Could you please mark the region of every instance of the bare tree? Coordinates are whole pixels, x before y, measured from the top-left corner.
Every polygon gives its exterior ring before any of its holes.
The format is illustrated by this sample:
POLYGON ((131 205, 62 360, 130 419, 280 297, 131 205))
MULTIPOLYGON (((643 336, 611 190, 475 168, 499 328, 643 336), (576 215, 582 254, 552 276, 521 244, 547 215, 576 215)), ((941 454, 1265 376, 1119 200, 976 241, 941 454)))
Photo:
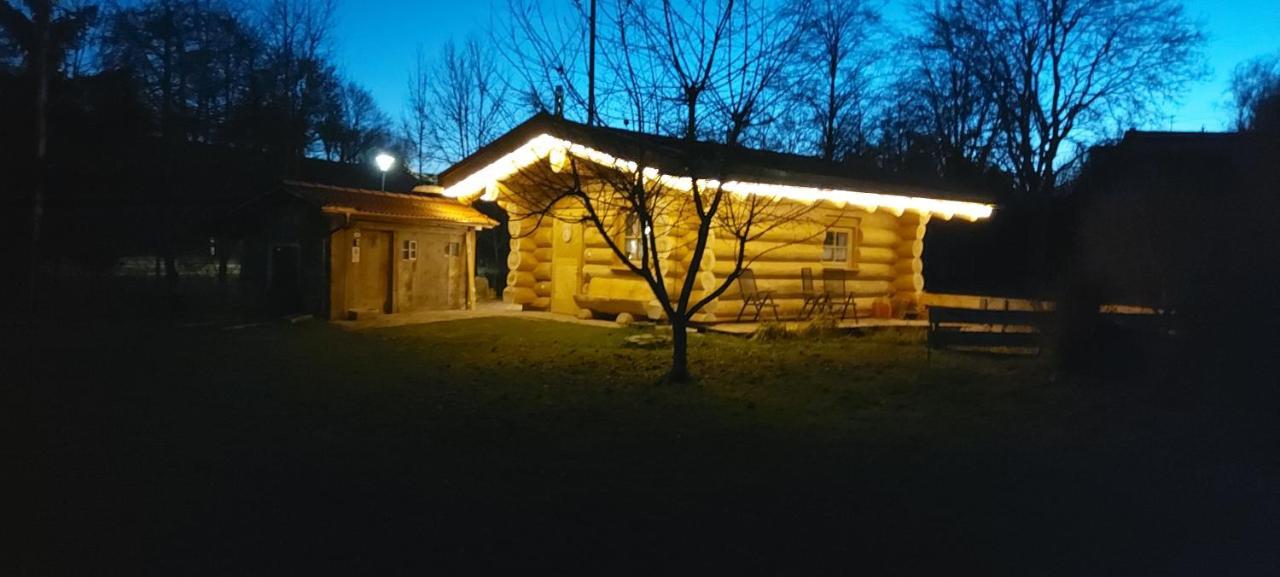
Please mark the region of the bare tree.
POLYGON ((507 0, 507 16, 504 26, 493 29, 493 45, 502 47, 501 56, 515 73, 516 77, 505 82, 506 86, 516 92, 532 111, 548 111, 555 107, 549 100, 558 88, 563 95, 566 112, 570 117, 587 119, 589 104, 590 28, 591 18, 590 7, 583 4, 581 0, 575 0, 558 9, 538 0, 507 0))
POLYGON ((261 133, 259 140, 279 149, 288 156, 298 157, 310 152, 317 138, 315 129, 322 122, 325 111, 325 102, 340 90, 341 84, 330 60, 334 7, 333 0, 272 0, 261 9, 258 26, 263 44, 264 65, 258 73, 258 107, 246 121, 251 131, 261 133))
POLYGON ((431 74, 433 90, 430 103, 431 114, 435 120, 430 125, 434 153, 432 160, 447 165, 461 160, 498 136, 510 126, 508 95, 495 55, 472 36, 461 48, 451 41, 444 45, 431 74))
POLYGON ((419 47, 414 66, 407 80, 407 90, 401 120, 401 134, 412 157, 412 169, 420 174, 426 172, 431 153, 429 145, 432 125, 431 94, 432 90, 429 64, 419 47))
POLYGON ((977 62, 967 57, 975 48, 965 43, 973 40, 967 35, 957 33, 953 21, 937 11, 923 14, 923 31, 920 35, 907 37, 896 43, 907 48, 896 56, 896 66, 900 72, 891 89, 897 100, 880 115, 880 153, 885 163, 899 170, 928 173, 945 178, 964 176, 966 172, 985 172, 994 166, 998 132, 996 99, 985 89, 975 68, 977 62))
POLYGON ((1231 90, 1236 111, 1235 128, 1242 131, 1271 129, 1280 131, 1280 55, 1269 55, 1255 58, 1237 65, 1233 72, 1231 80, 1231 90))
POLYGON ((842 160, 846 155, 864 152, 868 145, 875 86, 875 65, 883 59, 879 10, 869 2, 864 0, 819 0, 808 20, 801 38, 799 66, 801 72, 795 76, 793 97, 800 103, 812 136, 809 151, 828 161, 842 160))
POLYGON ((25 11, 13 5, 7 0, 0 0, 0 28, 8 39, 9 49, 20 54, 27 75, 33 87, 32 96, 34 118, 31 193, 28 258, 25 268, 26 295, 24 299, 30 312, 34 314, 36 297, 39 256, 45 205, 48 143, 49 89, 51 77, 60 71, 67 53, 77 45, 98 14, 95 6, 76 6, 68 10, 52 0, 27 0, 25 11))
POLYGON ((930 18, 944 21, 965 51, 959 55, 975 73, 997 104, 1000 151, 1021 193, 1042 197, 1055 193, 1061 171, 1080 157, 1068 157, 1066 148, 1088 136, 1100 136, 1144 117, 1165 101, 1176 97, 1183 86, 1203 73, 1199 51, 1204 37, 1177 0, 955 0, 933 10, 930 18))
POLYGON ((552 170, 522 170, 519 186, 511 186, 507 208, 512 220, 554 218, 582 224, 598 233, 625 268, 645 282, 673 330, 671 382, 685 382, 689 379, 687 327, 703 309, 730 288, 750 261, 746 245, 783 225, 806 217, 813 206, 769 196, 730 191, 724 184, 734 180, 734 171, 748 164, 739 145, 752 131, 766 124, 770 103, 787 95, 778 82, 796 52, 802 19, 780 20, 778 5, 734 0, 676 3, 665 0, 656 18, 636 17, 636 21, 658 24, 641 30, 646 48, 629 59, 636 64, 647 56, 665 65, 666 77, 647 87, 637 77, 616 85, 629 86, 640 99, 645 92, 677 101, 685 113, 674 127, 678 129, 677 150, 657 153, 642 144, 621 152, 631 164, 604 165, 580 158, 578 152, 564 151, 563 162, 551 159, 552 170), (728 273, 720 278, 703 272, 708 246, 714 240, 735 243, 735 259, 728 273), (699 141, 699 133, 714 135, 721 145, 699 141))
POLYGON ((326 157, 331 160, 350 163, 365 159, 373 152, 390 144, 391 138, 390 124, 386 116, 378 107, 372 95, 354 82, 348 82, 341 87, 337 98, 331 101, 324 121, 317 129, 326 157))

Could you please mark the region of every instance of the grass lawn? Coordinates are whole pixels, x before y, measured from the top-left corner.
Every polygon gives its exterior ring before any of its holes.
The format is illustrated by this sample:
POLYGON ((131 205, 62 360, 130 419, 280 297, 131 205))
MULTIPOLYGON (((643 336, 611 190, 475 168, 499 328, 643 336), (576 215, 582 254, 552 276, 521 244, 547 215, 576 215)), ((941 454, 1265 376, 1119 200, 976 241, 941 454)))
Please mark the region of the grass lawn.
POLYGON ((1276 461, 1267 410, 1212 408, 1202 386, 1171 390, 1148 384, 1053 379, 1046 360, 942 353, 927 361, 919 332, 765 343, 714 335, 692 338, 690 364, 701 380, 694 386, 658 386, 670 353, 622 346, 633 330, 509 319, 470 320, 351 333, 320 323, 227 330, 129 325, 45 326, 23 360, 32 366, 38 492, 37 530, 24 532, 34 545, 16 559, 33 573, 199 575, 469 573, 555 573, 948 574, 1275 574, 1280 568, 1276 461))

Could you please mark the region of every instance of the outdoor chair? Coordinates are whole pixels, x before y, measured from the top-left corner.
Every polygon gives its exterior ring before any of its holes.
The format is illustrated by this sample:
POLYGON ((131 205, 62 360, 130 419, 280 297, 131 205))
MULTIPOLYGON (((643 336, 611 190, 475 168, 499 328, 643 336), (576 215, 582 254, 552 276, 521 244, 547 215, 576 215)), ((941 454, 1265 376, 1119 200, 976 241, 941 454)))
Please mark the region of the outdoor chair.
POLYGON ((736 320, 741 321, 744 312, 748 306, 754 307, 755 311, 752 321, 758 320, 763 309, 767 306, 772 308, 776 320, 780 319, 777 306, 772 297, 772 291, 765 290, 763 291, 758 288, 753 271, 749 268, 743 270, 737 279, 743 302, 736 320))
POLYGON ((815 288, 811 268, 807 267, 801 268, 802 291, 801 295, 803 300, 800 316, 803 319, 807 319, 825 306, 826 295, 818 292, 815 288))
POLYGON ((857 308, 854 299, 854 293, 848 290, 846 284, 847 271, 843 269, 833 269, 823 268, 823 285, 825 296, 825 305, 833 314, 838 306, 840 313, 840 320, 844 320, 848 311, 852 307, 855 324, 858 320, 857 308))

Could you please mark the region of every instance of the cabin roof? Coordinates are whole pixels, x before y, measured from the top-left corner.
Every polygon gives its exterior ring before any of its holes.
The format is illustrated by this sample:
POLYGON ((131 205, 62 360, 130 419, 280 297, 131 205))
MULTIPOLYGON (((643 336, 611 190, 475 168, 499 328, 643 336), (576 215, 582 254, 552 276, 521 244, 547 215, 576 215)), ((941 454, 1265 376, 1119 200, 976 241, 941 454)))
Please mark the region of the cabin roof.
POLYGON ((652 166, 667 175, 829 189, 852 190, 867 193, 986 203, 993 201, 990 194, 938 182, 891 173, 871 167, 832 162, 813 157, 700 141, 691 144, 682 139, 608 127, 590 126, 543 113, 539 113, 486 146, 442 172, 438 181, 446 188, 459 182, 539 135, 545 134, 622 158, 652 166), (703 164, 703 168, 686 166, 691 145, 694 149, 693 156, 703 164))
POLYGON ((405 219, 442 221, 473 226, 492 227, 498 223, 468 205, 451 198, 443 197, 437 194, 408 192, 387 192, 365 189, 344 187, 308 182, 285 180, 280 187, 283 192, 328 212, 339 213, 348 212, 356 215, 405 219))

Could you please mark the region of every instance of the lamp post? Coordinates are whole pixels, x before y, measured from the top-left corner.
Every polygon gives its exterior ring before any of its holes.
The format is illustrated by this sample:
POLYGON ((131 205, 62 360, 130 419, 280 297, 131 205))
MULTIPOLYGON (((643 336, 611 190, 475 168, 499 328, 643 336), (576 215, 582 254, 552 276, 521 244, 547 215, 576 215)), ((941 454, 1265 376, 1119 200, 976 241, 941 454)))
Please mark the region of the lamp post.
POLYGON ((386 173, 391 169, 395 162, 395 157, 385 153, 380 153, 374 159, 377 166, 382 173, 381 186, 381 190, 385 192, 385 187, 386 173))

